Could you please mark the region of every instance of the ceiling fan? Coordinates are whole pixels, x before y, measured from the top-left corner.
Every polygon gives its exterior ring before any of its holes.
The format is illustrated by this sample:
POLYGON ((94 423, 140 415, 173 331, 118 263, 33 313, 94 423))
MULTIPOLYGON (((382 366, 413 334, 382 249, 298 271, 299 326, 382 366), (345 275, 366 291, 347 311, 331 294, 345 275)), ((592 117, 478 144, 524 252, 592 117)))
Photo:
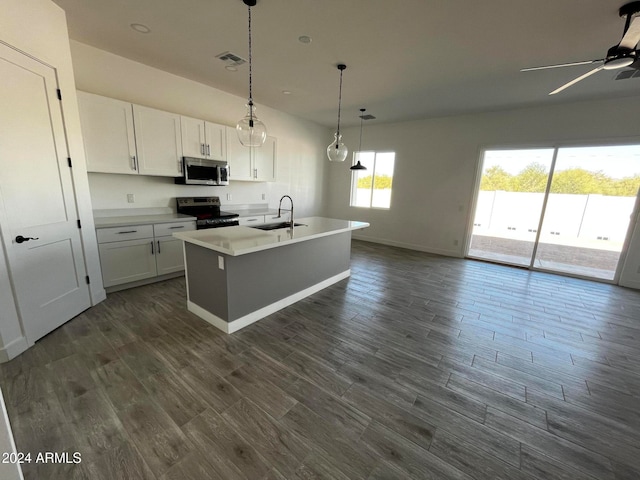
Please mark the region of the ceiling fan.
POLYGON ((632 66, 633 68, 640 69, 640 52, 637 45, 640 41, 640 1, 634 1, 622 6, 619 10, 619 15, 626 18, 624 31, 622 39, 620 43, 610 48, 607 53, 605 59, 589 60, 553 65, 525 68, 520 71, 525 72, 564 67, 593 64, 600 64, 594 69, 582 75, 549 93, 549 95, 554 95, 570 87, 592 75, 602 70, 614 70, 632 66))

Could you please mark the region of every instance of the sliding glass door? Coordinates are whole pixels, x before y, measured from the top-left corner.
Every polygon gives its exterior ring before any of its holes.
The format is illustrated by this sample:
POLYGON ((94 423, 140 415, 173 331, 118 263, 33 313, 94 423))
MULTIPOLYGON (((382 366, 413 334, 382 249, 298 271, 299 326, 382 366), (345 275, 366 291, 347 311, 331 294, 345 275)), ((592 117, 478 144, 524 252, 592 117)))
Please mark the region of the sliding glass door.
POLYGON ((640 181, 640 146, 605 146, 599 147, 559 148, 557 155, 539 240, 536 251, 534 266, 542 269, 607 280, 614 279, 635 204, 640 181))
POLYGON ((550 171, 554 156, 554 149, 521 149, 519 150, 493 150, 484 152, 482 174, 477 197, 473 231, 467 256, 521 266, 531 266, 550 171))
POLYGON ((640 181, 640 145, 611 146, 516 150, 491 150, 484 153, 481 179, 477 196, 474 224, 468 251, 468 257, 605 280, 614 280, 634 208, 640 181))

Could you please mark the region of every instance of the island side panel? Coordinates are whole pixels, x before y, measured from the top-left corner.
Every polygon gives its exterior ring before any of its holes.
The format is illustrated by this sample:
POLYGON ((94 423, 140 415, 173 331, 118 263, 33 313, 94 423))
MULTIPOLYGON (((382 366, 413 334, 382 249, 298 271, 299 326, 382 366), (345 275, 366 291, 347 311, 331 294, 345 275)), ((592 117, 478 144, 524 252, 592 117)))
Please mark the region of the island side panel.
POLYGON ((325 280, 348 271, 350 267, 351 231, 323 237, 244 255, 227 257, 228 321, 233 321, 253 312, 320 283, 325 280))
POLYGON ((226 261, 229 257, 209 249, 183 241, 185 250, 186 268, 186 274, 188 278, 188 296, 190 301, 218 317, 227 321, 228 313, 227 271, 219 269, 218 260, 219 255, 226 261))

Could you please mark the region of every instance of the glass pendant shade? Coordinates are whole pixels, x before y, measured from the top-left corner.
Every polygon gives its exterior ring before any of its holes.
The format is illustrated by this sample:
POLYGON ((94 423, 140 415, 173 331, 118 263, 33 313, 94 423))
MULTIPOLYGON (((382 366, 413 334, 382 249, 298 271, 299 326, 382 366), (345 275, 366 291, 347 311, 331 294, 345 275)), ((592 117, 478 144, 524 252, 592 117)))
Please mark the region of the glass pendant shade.
POLYGON ((334 162, 344 162, 348 154, 348 149, 342 141, 342 135, 335 133, 334 136, 334 140, 327 148, 327 154, 329 161, 334 162))
POLYGON ((267 135, 266 127, 263 122, 258 119, 255 113, 255 106, 251 104, 247 104, 247 115, 239 121, 236 126, 236 129, 240 143, 246 147, 259 147, 263 145, 266 139, 267 135))

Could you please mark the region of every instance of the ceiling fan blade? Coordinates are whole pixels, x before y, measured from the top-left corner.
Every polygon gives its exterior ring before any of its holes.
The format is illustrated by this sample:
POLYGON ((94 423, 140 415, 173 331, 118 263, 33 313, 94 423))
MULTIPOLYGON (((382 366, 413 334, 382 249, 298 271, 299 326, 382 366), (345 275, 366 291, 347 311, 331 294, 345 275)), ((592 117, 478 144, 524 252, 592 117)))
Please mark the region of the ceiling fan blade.
POLYGON ((580 76, 564 85, 557 89, 549 93, 549 95, 553 95, 558 93, 568 88, 590 76, 604 69, 604 64, 580 76))
POLYGON ((588 60, 576 62, 560 64, 551 65, 535 67, 531 67, 522 69, 519 71, 524 72, 542 70, 575 66, 592 64, 600 62, 604 62, 604 59, 599 59, 595 60, 588 60))
POLYGON ((618 47, 628 48, 626 49, 634 50, 640 41, 640 17, 636 16, 625 33, 618 47))

